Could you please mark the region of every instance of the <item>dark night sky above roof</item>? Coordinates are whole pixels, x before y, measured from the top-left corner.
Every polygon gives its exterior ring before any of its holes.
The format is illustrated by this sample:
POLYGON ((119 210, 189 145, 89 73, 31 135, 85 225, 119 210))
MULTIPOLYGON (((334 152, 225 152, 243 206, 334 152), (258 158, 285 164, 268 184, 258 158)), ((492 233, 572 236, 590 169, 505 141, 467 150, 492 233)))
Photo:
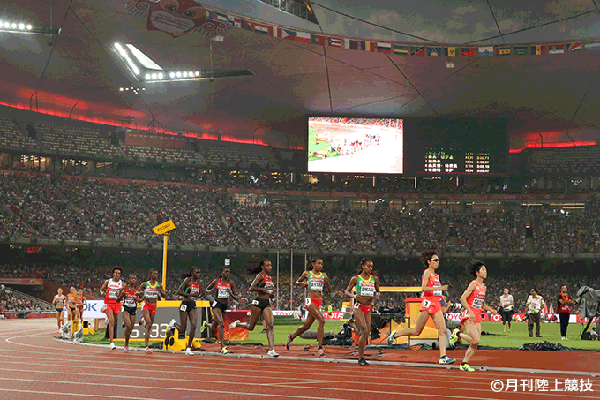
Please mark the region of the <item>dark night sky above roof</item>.
POLYGON ((202 34, 203 7, 305 31, 380 41, 482 45, 548 42, 578 41, 600 37, 600 14, 596 1, 440 1, 422 0, 407 2, 390 1, 321 0, 311 3, 321 25, 311 24, 256 1, 215 0, 198 3, 188 0, 132 0, 128 9, 122 0, 24 0, 0 6, 0 18, 22 20, 37 25, 49 25, 51 10, 53 26, 63 26, 52 47, 45 36, 0 33, 1 103, 52 111, 79 115, 108 121, 131 116, 138 125, 146 126, 154 114, 156 121, 170 131, 218 132, 236 138, 253 138, 272 145, 291 146, 304 143, 304 116, 308 114, 411 117, 508 117, 511 141, 517 147, 524 141, 539 139, 538 131, 558 141, 570 140, 564 132, 576 139, 598 140, 597 106, 600 99, 600 50, 558 55, 454 58, 454 68, 446 68, 445 58, 414 57, 331 48, 279 39, 234 28, 226 29, 223 42, 213 42, 213 60, 215 70, 250 69, 252 76, 185 82, 140 84, 121 62, 112 47, 115 42, 132 43, 166 70, 208 70, 210 66, 210 36, 202 34), (172 28, 195 26, 200 33, 178 34, 172 28), (147 88, 138 95, 118 89, 131 86, 147 88))

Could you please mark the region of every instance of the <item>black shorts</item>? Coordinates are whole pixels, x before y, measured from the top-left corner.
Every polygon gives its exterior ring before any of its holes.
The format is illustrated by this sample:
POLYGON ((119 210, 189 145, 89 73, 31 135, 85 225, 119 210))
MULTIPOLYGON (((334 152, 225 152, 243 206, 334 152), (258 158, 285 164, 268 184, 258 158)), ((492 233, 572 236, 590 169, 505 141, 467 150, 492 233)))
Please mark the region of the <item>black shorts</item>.
POLYGON ((63 313, 64 309, 65 308, 56 308, 56 312, 59 313, 63 313))
POLYGON ((195 301, 182 301, 181 305, 180 306, 179 311, 186 312, 188 313, 193 310, 197 308, 196 303, 195 301))
POLYGON ((226 303, 222 303, 215 301, 214 301, 212 305, 212 308, 215 309, 220 309, 223 314, 228 308, 228 304, 226 303))
POLYGON ((511 322, 513 317, 514 312, 513 310, 507 311, 502 310, 500 313, 502 317, 502 321, 503 323, 507 322, 511 322))
POLYGON ((77 310, 77 308, 70 308, 70 309, 72 313, 76 311, 74 310, 77 310))
POLYGON ((270 307, 271 306, 270 301, 270 299, 258 298, 251 302, 251 306, 257 307, 260 308, 261 312, 268 307, 270 307))
POLYGON ((128 313, 132 316, 135 316, 137 311, 137 306, 133 307, 125 306, 123 306, 123 311, 128 313))

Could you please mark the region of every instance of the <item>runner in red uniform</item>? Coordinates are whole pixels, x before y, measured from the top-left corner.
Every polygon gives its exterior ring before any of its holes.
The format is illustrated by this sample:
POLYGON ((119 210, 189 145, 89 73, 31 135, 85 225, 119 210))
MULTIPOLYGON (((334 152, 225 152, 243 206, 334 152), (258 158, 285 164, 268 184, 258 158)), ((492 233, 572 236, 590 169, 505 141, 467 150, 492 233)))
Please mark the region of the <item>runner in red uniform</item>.
POLYGON ((57 295, 55 295, 52 304, 55 306, 57 323, 59 331, 64 324, 64 311, 66 300, 66 296, 63 295, 63 289, 59 288, 57 291, 57 295))
POLYGON ((446 355, 446 343, 447 339, 445 319, 441 310, 441 305, 440 301, 443 291, 448 289, 448 285, 440 286, 439 276, 435 271, 439 268, 440 262, 439 256, 433 251, 426 251, 422 253, 421 260, 426 268, 422 277, 422 283, 423 299, 414 328, 404 328, 399 332, 393 331, 387 339, 387 344, 391 345, 394 338, 402 336, 419 336, 423 330, 429 318, 432 318, 438 330, 438 337, 440 353, 439 364, 451 364, 455 362, 455 358, 448 358, 446 355))
POLYGON ((286 345, 288 351, 292 341, 310 328, 316 319, 318 322, 318 354, 320 358, 326 355, 322 347, 325 320, 322 312, 320 309, 323 299, 323 290, 325 286, 329 293, 334 293, 327 275, 321 272, 323 265, 323 259, 311 259, 311 269, 303 272, 296 282, 296 286, 308 288, 306 303, 306 307, 308 311, 308 315, 303 326, 299 327, 293 334, 288 335, 288 339, 286 345))
POLYGON ((111 350, 117 349, 114 343, 114 330, 117 320, 118 315, 121 310, 121 304, 118 300, 119 294, 124 285, 123 281, 120 278, 122 273, 122 269, 116 266, 112 271, 112 278, 104 282, 100 290, 102 296, 104 296, 105 312, 109 321, 109 337, 111 350))
POLYGON ((158 300, 166 297, 164 290, 158 280, 158 270, 152 269, 150 272, 150 279, 146 282, 142 283, 136 293, 139 297, 143 297, 144 303, 142 313, 145 325, 145 350, 148 354, 152 353, 148 345, 150 335, 150 331, 154 323, 158 300))
POLYGON ((249 271, 251 273, 259 272, 253 281, 250 287, 250 291, 257 292, 257 297, 251 303, 251 313, 250 322, 243 323, 238 320, 232 322, 229 326, 230 330, 238 327, 252 331, 258 321, 261 313, 266 324, 267 336, 269 347, 267 354, 270 357, 279 357, 279 354, 275 352, 274 347, 273 315, 270 302, 270 299, 274 297, 275 288, 270 275, 272 268, 272 264, 270 260, 261 260, 259 266, 249 271))
POLYGON ((350 297, 355 299, 353 314, 355 322, 356 331, 359 336, 358 349, 358 353, 359 357, 358 364, 362 366, 368 366, 369 364, 364 357, 364 350, 371 331, 371 316, 373 298, 379 300, 379 280, 377 276, 373 275, 373 262, 368 258, 363 258, 357 275, 350 279, 349 285, 345 292, 346 296, 350 297), (352 294, 355 290, 356 294, 352 294))
POLYGON ((77 303, 77 307, 80 320, 83 320, 83 314, 86 303, 87 305, 86 299, 83 293, 83 289, 82 291, 81 289, 77 291, 77 295, 76 299, 77 303))
POLYGON ((138 289, 137 282, 137 278, 136 274, 131 274, 129 277, 128 284, 122 288, 122 290, 119 296, 119 300, 123 300, 123 313, 122 315, 125 326, 124 339, 125 337, 124 351, 129 351, 129 342, 133 328, 135 324, 135 318, 137 310, 137 304, 140 299, 137 293, 138 289))
POLYGON ((461 303, 465 309, 461 316, 461 325, 464 326, 466 333, 461 333, 457 327, 454 331, 450 341, 453 344, 459 337, 467 341, 470 345, 460 366, 460 370, 474 373, 475 369, 469 366, 468 362, 475 352, 480 342, 481 332, 482 309, 497 315, 497 311, 486 305, 485 301, 486 287, 483 283, 487 276, 487 270, 483 261, 477 260, 473 260, 467 266, 467 270, 469 274, 474 276, 475 280, 471 281, 467 289, 461 296, 461 303))
POLYGON ((190 322, 190 332, 188 338, 188 344, 185 353, 187 355, 193 356, 191 345, 195 337, 198 316, 196 302, 200 296, 205 294, 205 291, 200 289, 200 271, 198 267, 193 267, 190 272, 190 276, 187 276, 175 293, 183 298, 179 309, 180 321, 179 334, 185 336, 187 325, 187 318, 190 322))
POLYGON ((208 291, 215 290, 216 297, 211 305, 214 318, 212 323, 208 324, 204 323, 202 331, 207 326, 213 331, 217 326, 219 329, 219 339, 221 346, 221 353, 224 354, 230 353, 224 343, 224 323, 223 314, 228 308, 228 301, 230 297, 235 301, 238 301, 236 288, 234 282, 230 280, 230 267, 223 266, 221 272, 221 276, 209 284, 206 289, 208 291))

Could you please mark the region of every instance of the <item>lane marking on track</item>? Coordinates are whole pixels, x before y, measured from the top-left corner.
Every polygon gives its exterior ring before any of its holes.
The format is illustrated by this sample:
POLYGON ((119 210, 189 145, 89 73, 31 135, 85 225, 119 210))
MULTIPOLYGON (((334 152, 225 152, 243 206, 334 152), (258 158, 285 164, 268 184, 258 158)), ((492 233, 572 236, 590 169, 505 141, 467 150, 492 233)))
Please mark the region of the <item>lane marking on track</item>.
MULTIPOLYGON (((206 393, 215 393, 215 389, 182 388, 162 387, 143 385, 144 386, 118 384, 112 383, 88 383, 72 381, 56 380, 44 380, 43 383, 49 383, 69 385, 70 388, 72 385, 93 386, 101 386, 109 388, 119 388, 134 389, 146 391, 155 390, 178 391, 206 393)), ((275 397, 280 397, 304 399, 325 400, 346 400, 346 399, 330 397, 319 397, 302 395, 302 396, 283 394, 254 393, 248 392, 241 392, 225 391, 219 388, 218 393, 223 394, 246 396, 275 397)), ((19 378, 8 378, 0 377, 0 380, 26 382, 32 382, 39 383, 39 380, 19 378)))
MULTIPOLYGON (((236 385, 258 388, 263 387, 273 387, 298 389, 302 388, 307 389, 354 392, 364 392, 367 397, 369 393, 388 394, 395 395, 408 394, 425 397, 434 396, 429 394, 408 392, 407 388, 419 390, 427 389, 436 390, 452 390, 444 386, 404 384, 393 385, 382 383, 370 382, 368 387, 364 389, 357 387, 346 388, 330 385, 341 384, 354 385, 354 382, 323 380, 305 380, 301 382, 262 383, 235 381, 236 385), (388 388, 395 387, 401 391, 377 391, 372 389, 375 384, 388 388), (307 382, 316 385, 308 387, 307 382), (294 385, 305 385, 299 387, 294 385)), ((135 372, 147 372, 152 375, 127 375, 107 374, 105 369, 101 369, 103 378, 112 378, 145 382, 156 379, 156 370, 144 370, 136 369, 135 372)), ((31 374, 52 375, 64 375, 63 371, 42 371, 34 369, 0 368, 0 371, 14 372, 31 374)), ((247 375, 218 374, 225 379, 219 380, 201 379, 201 383, 222 384, 231 382, 230 378, 247 378, 247 375)), ((190 379, 174 378, 165 378, 166 371, 161 371, 164 378, 171 382, 177 382, 190 383, 190 379)), ((529 393, 533 395, 542 395, 546 397, 564 397, 564 394, 552 393, 529 393)), ((458 398, 481 399, 478 397, 467 397, 463 395, 444 395, 448 398, 458 398)), ((462 387, 460 392, 474 391, 481 392, 481 388, 462 387)), ((89 378, 90 374, 82 372, 70 372, 71 375, 81 375, 89 378)), ((214 371, 201 374, 196 373, 187 375, 205 375, 214 376, 214 371)), ((185 388, 160 387, 163 389, 186 390, 185 388)), ((579 393, 575 392, 571 394, 573 398, 579 397, 579 393)), ((55 368, 47 364, 37 364, 37 366, 46 366, 50 368, 55 368)), ((137 387, 141 388, 145 386, 122 385, 126 387, 137 387)), ((485 382, 485 388, 489 388, 490 380, 485 382)), ((95 382, 87 382, 87 385, 95 385, 95 382)), ((299 396, 303 398, 315 398, 317 397, 299 396)), ((176 375, 180 375, 177 371, 172 371, 176 375)), ((43 382, 53 382, 48 379, 43 382)), ((588 398, 583 395, 581 397, 588 398)))
MULTIPOLYGON (((107 395, 90 395, 86 393, 79 393, 57 392, 44 391, 34 390, 16 389, 0 388, 0 392, 5 391, 12 392, 29 393, 37 395, 36 397, 43 394, 49 395, 70 396, 74 396, 80 398, 112 398, 123 399, 122 395, 117 396, 107 395)), ((144 397, 145 398, 127 396, 127 399, 132 400, 165 400, 163 399, 152 398, 144 397)))

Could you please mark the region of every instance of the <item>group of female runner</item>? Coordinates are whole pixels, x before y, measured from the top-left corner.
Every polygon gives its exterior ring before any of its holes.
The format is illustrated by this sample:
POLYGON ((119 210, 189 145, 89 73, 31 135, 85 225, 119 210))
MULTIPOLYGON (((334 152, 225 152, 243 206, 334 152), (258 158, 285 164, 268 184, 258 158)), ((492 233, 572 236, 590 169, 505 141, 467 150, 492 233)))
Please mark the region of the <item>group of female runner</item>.
MULTIPOLYGON (((200 331, 208 327, 212 330, 217 329, 222 355, 229 352, 224 343, 224 322, 223 313, 227 310, 229 298, 239 301, 234 282, 230 278, 230 268, 223 267, 220 275, 205 288, 200 286, 200 269, 194 267, 175 293, 183 298, 180 309, 180 332, 186 333, 188 319, 190 327, 186 351, 186 355, 193 355, 192 347, 198 320, 196 302, 201 296, 207 296, 212 306, 213 320, 209 325, 205 320, 200 331)), ((101 290, 105 297, 106 311, 109 322, 109 336, 112 349, 116 348, 113 342, 113 330, 117 315, 120 311, 120 301, 124 299, 125 351, 127 351, 138 302, 145 301, 142 312, 146 330, 145 339, 147 352, 151 352, 148 347, 149 334, 153 323, 157 300, 166 296, 158 280, 158 271, 152 270, 148 281, 137 287, 136 275, 131 275, 127 286, 120 280, 121 268, 113 268, 113 278, 103 283, 101 290)), ((433 251, 425 251, 421 257, 425 269, 422 279, 423 298, 415 327, 392 332, 387 341, 389 345, 398 336, 419 336, 429 318, 432 318, 439 332, 440 364, 452 364, 456 360, 446 356, 446 327, 441 308, 442 291, 447 290, 449 285, 441 285, 439 276, 436 272, 440 265, 439 256, 433 251)), ((483 282, 488 275, 483 261, 475 260, 468 265, 468 272, 475 277, 461 297, 461 302, 465 308, 461 318, 462 329, 454 331, 450 340, 454 342, 460 337, 470 344, 460 367, 463 371, 475 371, 467 364, 480 343, 482 311, 497 312, 485 304, 485 286, 483 282)), ((364 257, 356 274, 352 277, 343 295, 354 299, 353 317, 358 338, 358 364, 362 366, 369 365, 364 356, 365 347, 371 332, 371 314, 373 301, 379 299, 379 279, 373 268, 373 261, 364 257)), ((325 318, 321 310, 324 289, 333 294, 328 275, 322 272, 324 260, 315 258, 310 263, 312 269, 304 271, 294 284, 307 289, 306 307, 308 314, 303 325, 288 337, 286 347, 288 351, 293 340, 311 327, 314 322, 318 321, 318 356, 325 356, 323 342, 325 318)), ((276 289, 271 277, 272 263, 268 260, 262 260, 257 267, 249 272, 256 275, 249 288, 257 296, 250 303, 250 322, 233 321, 228 329, 240 328, 253 331, 261 315, 265 323, 268 343, 267 356, 279 357, 274 348, 273 314, 270 303, 276 289)))
POLYGON ((68 321, 78 321, 82 319, 84 308, 86 304, 86 299, 83 293, 83 290, 78 290, 74 287, 70 287, 70 293, 66 296, 63 295, 63 289, 59 288, 57 291, 57 295, 54 296, 52 303, 54 305, 56 312, 56 318, 59 332, 64 324, 64 311, 67 310, 68 321))

